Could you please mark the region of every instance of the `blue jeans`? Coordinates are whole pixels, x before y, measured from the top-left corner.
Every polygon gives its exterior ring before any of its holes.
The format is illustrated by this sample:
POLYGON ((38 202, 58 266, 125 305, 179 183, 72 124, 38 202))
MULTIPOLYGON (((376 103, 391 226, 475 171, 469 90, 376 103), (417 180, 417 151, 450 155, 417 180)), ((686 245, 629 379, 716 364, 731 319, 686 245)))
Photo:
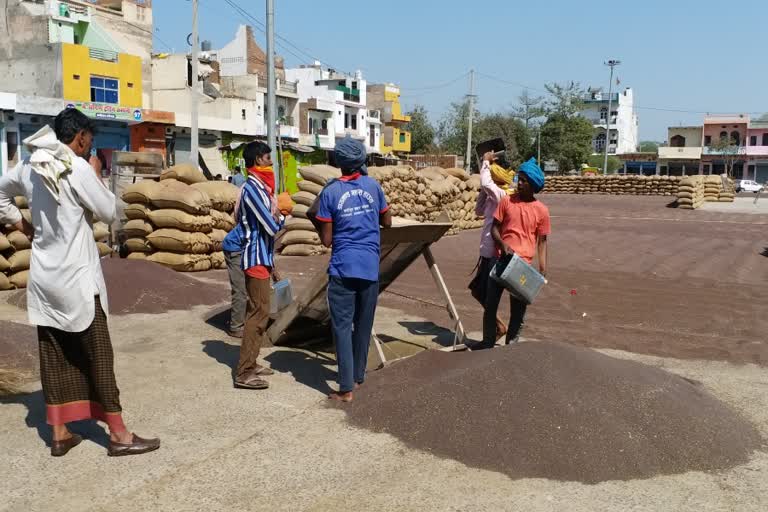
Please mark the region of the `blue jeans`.
POLYGON ((339 392, 343 393, 352 391, 355 383, 360 384, 364 382, 371 336, 378 296, 379 285, 377 281, 329 276, 328 291, 327 295, 337 359, 339 392))

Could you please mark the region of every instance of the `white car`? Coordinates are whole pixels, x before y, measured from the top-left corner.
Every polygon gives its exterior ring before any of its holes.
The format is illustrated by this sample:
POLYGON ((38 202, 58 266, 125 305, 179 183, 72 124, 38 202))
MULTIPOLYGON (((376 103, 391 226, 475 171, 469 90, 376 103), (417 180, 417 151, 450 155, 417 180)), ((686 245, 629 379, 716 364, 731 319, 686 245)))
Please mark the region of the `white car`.
POLYGON ((738 180, 736 183, 736 192, 741 192, 741 191, 757 193, 763 189, 763 185, 751 180, 738 180))

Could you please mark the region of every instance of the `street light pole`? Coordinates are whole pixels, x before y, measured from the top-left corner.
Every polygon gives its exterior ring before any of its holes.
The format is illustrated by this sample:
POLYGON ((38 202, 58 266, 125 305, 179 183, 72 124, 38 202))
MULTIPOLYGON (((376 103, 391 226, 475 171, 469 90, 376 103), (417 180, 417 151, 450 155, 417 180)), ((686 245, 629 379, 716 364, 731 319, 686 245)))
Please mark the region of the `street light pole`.
POLYGON ((469 83, 468 108, 469 108, 468 115, 468 130, 467 143, 465 167, 466 172, 470 173, 471 169, 472 147, 473 118, 474 110, 474 100, 475 96, 474 91, 474 70, 470 70, 469 83))
POLYGON ((607 175, 608 173, 608 150, 610 138, 610 127, 612 104, 612 87, 613 83, 614 67, 620 65, 622 61, 616 60, 609 60, 603 64, 610 66, 610 74, 608 98, 608 111, 606 117, 606 126, 604 156, 604 162, 603 173, 607 175))
POLYGON ((199 164, 198 160, 199 142, 198 110, 199 92, 199 60, 198 56, 199 46, 198 21, 198 0, 192 0, 193 15, 192 26, 191 72, 191 112, 191 124, 190 128, 191 142, 191 150, 190 159, 192 164, 197 168, 199 164))
POLYGON ((274 57, 275 51, 274 18, 274 0, 266 0, 267 53, 267 143, 272 150, 272 155, 273 167, 276 180, 275 194, 280 193, 282 182, 282 176, 279 167, 279 159, 275 137, 276 123, 276 82, 275 61, 274 57))

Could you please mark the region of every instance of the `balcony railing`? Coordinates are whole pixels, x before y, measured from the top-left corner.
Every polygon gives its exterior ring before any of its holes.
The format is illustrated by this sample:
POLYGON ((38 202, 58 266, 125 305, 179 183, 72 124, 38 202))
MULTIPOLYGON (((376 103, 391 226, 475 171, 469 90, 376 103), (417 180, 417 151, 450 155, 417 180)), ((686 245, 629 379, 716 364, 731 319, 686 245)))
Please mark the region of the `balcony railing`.
POLYGON ((294 126, 294 118, 290 116, 287 116, 280 119, 280 124, 284 126, 294 126))
POLYGON ((381 117, 381 112, 377 110, 369 110, 368 113, 369 118, 376 119, 380 119, 381 117))
POLYGON ((288 81, 280 81, 278 85, 278 90, 282 92, 290 93, 295 94, 297 93, 297 83, 288 81))
POLYGON ((106 50, 94 48, 89 48, 89 54, 90 58, 110 62, 118 62, 118 53, 113 51, 106 50))

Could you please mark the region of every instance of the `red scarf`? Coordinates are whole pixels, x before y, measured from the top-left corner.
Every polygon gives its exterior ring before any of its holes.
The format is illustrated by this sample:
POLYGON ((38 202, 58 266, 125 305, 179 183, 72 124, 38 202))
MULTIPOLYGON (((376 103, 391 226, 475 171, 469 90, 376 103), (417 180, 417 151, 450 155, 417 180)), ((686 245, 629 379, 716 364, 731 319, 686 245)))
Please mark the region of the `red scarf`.
POLYGON ((255 166, 248 169, 249 174, 256 177, 265 184, 268 189, 269 193, 272 194, 275 188, 275 178, 273 170, 271 166, 263 167, 255 166))

